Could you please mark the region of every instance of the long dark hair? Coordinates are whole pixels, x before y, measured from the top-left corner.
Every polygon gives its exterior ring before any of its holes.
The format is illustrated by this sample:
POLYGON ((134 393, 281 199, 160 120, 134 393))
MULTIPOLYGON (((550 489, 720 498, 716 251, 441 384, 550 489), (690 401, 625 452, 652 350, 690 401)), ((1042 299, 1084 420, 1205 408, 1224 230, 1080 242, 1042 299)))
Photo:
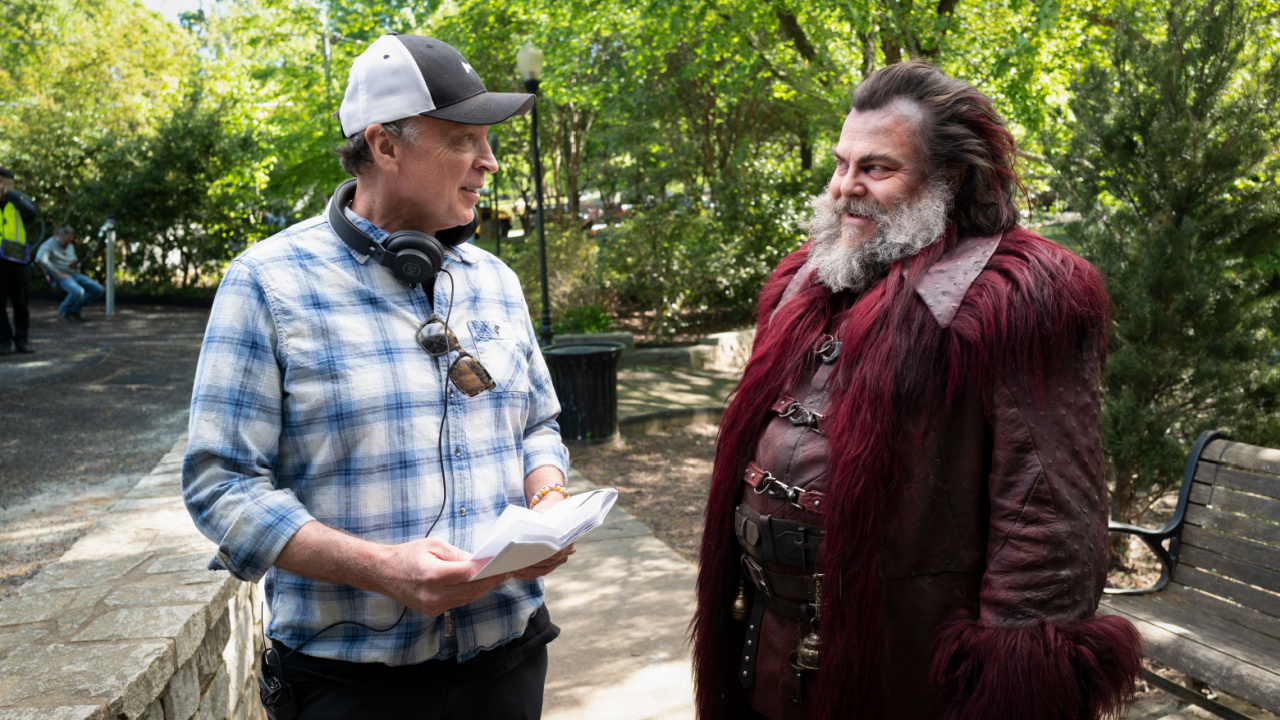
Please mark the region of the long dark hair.
POLYGON ((987 236, 1011 229, 1017 224, 1019 216, 1015 195, 1025 191, 1016 173, 1016 144, 1003 119, 995 110, 989 98, 969 83, 952 78, 924 60, 912 60, 891 65, 876 72, 859 85, 854 95, 853 107, 858 113, 879 110, 900 99, 910 101, 919 107, 923 116, 916 128, 916 140, 925 157, 926 166, 934 177, 958 180, 953 215, 959 236, 987 236))

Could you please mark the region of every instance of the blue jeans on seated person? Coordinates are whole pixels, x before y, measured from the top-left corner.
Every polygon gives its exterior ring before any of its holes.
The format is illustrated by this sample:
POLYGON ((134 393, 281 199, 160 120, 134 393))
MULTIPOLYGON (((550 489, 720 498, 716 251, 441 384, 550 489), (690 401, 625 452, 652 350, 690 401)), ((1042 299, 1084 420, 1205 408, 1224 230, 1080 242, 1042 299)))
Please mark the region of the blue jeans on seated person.
POLYGON ((103 287, 86 275, 75 273, 66 278, 55 278, 56 283, 67 293, 59 308, 60 313, 64 315, 76 315, 84 305, 97 299, 105 293, 103 287))

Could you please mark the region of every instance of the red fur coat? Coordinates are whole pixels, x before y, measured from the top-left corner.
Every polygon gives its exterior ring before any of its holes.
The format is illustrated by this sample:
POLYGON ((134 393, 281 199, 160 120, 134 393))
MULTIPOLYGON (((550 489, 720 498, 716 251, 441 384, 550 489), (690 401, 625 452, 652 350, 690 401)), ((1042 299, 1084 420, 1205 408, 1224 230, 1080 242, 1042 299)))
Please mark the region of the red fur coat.
POLYGON ((1109 309, 1101 277, 1087 262, 1029 231, 1013 229, 972 263, 952 237, 891 268, 886 277, 856 298, 809 281, 783 303, 778 302, 808 255, 806 247, 783 260, 761 294, 757 340, 736 396, 724 415, 707 513, 693 631, 697 703, 703 720, 743 718, 751 715, 735 676, 744 630, 728 616, 739 582, 739 548, 730 524, 745 468, 775 401, 826 327, 836 327, 843 346, 835 370, 828 431, 831 450, 820 572, 825 573, 821 668, 816 678, 813 716, 823 718, 933 718, 987 720, 1091 720, 1126 704, 1140 668, 1139 635, 1124 619, 1094 614, 1106 575, 1107 494, 1103 479, 1098 389, 1109 309), (949 269, 975 267, 958 297, 945 300, 949 269))

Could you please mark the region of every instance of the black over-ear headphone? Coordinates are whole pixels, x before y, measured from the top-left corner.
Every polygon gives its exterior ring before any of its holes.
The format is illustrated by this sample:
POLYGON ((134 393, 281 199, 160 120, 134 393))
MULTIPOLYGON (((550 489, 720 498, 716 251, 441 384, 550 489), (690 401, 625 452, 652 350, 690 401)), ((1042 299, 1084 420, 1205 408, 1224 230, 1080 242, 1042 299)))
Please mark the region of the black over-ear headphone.
POLYGON ((444 246, 459 246, 473 235, 478 225, 474 212, 470 223, 443 231, 436 237, 414 230, 402 230, 391 234, 383 244, 378 243, 354 225, 343 212, 353 199, 357 180, 351 179, 338 186, 329 206, 328 221, 332 228, 347 245, 360 254, 370 256, 392 271, 396 277, 410 284, 422 283, 432 278, 441 270, 444 259, 444 246))

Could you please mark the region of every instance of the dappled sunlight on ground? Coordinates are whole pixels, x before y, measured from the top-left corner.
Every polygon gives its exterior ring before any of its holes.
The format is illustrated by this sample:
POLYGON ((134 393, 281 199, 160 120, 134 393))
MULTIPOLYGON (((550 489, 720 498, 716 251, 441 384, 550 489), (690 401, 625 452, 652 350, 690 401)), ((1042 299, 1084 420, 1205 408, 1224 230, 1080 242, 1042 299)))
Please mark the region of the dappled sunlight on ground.
MULTIPOLYGON (((616 507, 605 524, 578 544, 578 554, 547 579, 547 601, 553 621, 563 629, 560 637, 549 646, 551 668, 547 683, 546 718, 692 718, 692 689, 686 631, 693 611, 696 568, 651 535, 643 525, 616 507), (652 698, 652 703, 641 707, 616 703, 619 696, 652 698)), ((570 481, 579 491, 590 484, 582 480, 570 481)))
POLYGON ((726 400, 739 381, 740 375, 729 372, 633 368, 618 370, 618 403, 620 416, 631 416, 680 408, 723 408, 726 400))

